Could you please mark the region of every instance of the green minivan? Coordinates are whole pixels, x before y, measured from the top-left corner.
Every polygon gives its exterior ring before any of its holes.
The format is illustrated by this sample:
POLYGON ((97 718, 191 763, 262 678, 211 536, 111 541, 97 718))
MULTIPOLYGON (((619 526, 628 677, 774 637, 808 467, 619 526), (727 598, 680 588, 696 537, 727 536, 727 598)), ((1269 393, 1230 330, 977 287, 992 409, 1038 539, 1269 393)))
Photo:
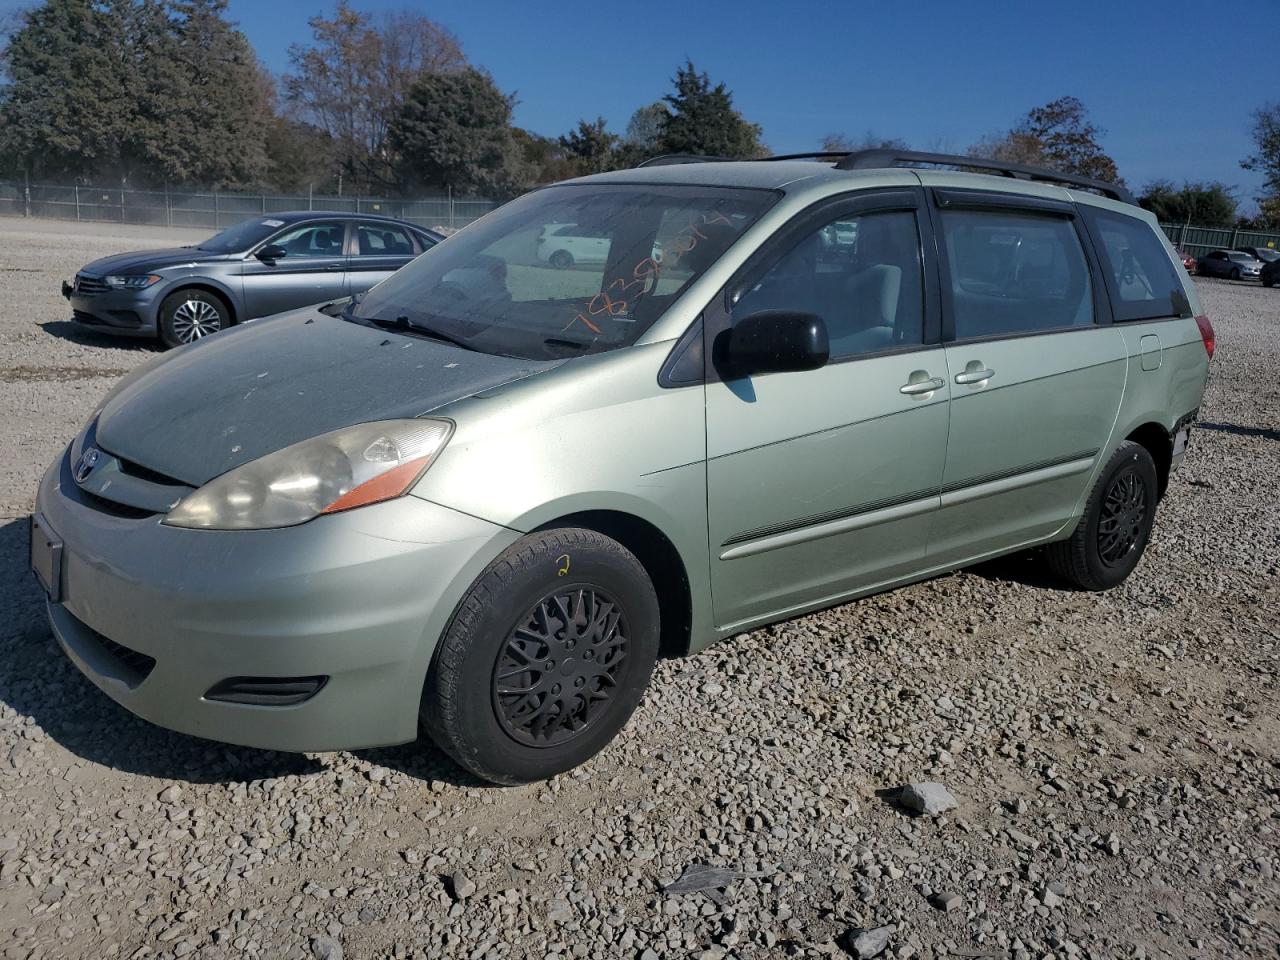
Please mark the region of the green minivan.
POLYGON ((1116 185, 968 157, 867 150, 734 163, 679 156, 531 191, 447 239, 362 296, 234 327, 145 364, 117 385, 41 481, 30 556, 62 649, 93 682, 130 711, 169 728, 232 743, 294 751, 350 749, 410 741, 422 729, 474 775, 504 784, 542 779, 581 763, 610 742, 639 704, 657 656, 685 654, 742 631, 1034 546, 1069 584, 1095 591, 1123 582, 1141 558, 1170 473, 1182 461, 1214 351, 1213 331, 1156 221, 1116 185), (562 228, 601 240, 601 256, 553 266, 538 248, 562 228))

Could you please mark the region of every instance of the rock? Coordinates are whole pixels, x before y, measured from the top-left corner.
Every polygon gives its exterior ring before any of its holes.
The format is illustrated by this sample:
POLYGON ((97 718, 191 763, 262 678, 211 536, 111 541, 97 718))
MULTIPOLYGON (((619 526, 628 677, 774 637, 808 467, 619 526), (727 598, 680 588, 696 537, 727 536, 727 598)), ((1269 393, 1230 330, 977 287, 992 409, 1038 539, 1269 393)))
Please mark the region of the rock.
POLYGON ((933 896, 932 901, 933 905, 938 909, 946 913, 950 913, 963 907, 964 902, 963 898, 960 894, 952 892, 939 892, 933 896))
POLYGON ((313 938, 311 942, 311 952, 315 960, 343 960, 343 951, 339 941, 326 936, 313 938))
POLYGON ((847 948, 850 953, 861 960, 867 960, 878 956, 884 951, 897 928, 893 925, 886 925, 872 929, 866 929, 854 928, 847 932, 846 937, 847 948))
POLYGON ((177 784, 171 784, 159 793, 158 798, 162 803, 169 804, 175 804, 180 800, 182 793, 182 787, 177 784))
POLYGON ((900 792, 899 801, 904 807, 912 811, 932 816, 937 816, 958 806, 958 801, 942 784, 934 782, 921 782, 907 785, 900 792))
POLYGON ((452 877, 452 881, 453 893, 458 900, 466 899, 472 896, 476 893, 478 888, 476 883, 465 874, 459 871, 454 873, 452 877))

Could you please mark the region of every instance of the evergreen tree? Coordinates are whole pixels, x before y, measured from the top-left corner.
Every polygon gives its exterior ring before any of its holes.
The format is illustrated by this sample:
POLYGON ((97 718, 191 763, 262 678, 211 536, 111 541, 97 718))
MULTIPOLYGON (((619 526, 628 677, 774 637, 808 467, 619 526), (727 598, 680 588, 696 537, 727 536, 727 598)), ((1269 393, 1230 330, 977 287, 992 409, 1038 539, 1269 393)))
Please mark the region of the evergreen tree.
POLYGON ((700 73, 688 59, 673 79, 674 91, 663 98, 669 112, 661 125, 659 144, 661 153, 682 153, 743 159, 759 157, 767 153, 760 140, 761 129, 758 125, 747 122, 733 106, 732 95, 722 82, 713 86, 706 72, 700 73))
POLYGON ((4 153, 11 168, 36 178, 85 175, 90 170, 121 172, 120 134, 123 127, 121 111, 130 111, 124 61, 117 53, 125 47, 124 24, 113 16, 114 9, 94 0, 48 0, 41 6, 23 13, 3 52, 3 65, 8 83, 0 92, 0 106, 5 132, 4 153))
POLYGON ((534 172, 525 161, 511 125, 513 98, 500 92, 488 74, 472 67, 457 72, 425 74, 410 88, 402 109, 389 128, 388 141, 395 153, 400 180, 406 188, 423 187, 448 188, 461 195, 488 194, 502 196, 515 194, 531 185, 534 172))

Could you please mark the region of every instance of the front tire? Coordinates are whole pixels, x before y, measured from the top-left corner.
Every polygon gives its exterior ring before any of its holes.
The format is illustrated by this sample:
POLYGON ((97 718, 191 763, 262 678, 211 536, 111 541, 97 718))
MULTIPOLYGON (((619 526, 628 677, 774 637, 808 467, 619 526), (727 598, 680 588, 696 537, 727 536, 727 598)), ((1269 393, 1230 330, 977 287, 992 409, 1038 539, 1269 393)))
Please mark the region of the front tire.
POLYGON ((227 304, 217 295, 198 289, 186 289, 170 294, 161 304, 159 314, 159 330, 161 339, 166 346, 172 348, 194 342, 229 326, 231 321, 231 312, 227 304))
POLYGON ((1113 455, 1104 468, 1090 493, 1084 514, 1072 536, 1067 540, 1050 544, 1044 552, 1049 565, 1060 577, 1080 589, 1094 591, 1109 589, 1123 582, 1137 565, 1150 539, 1158 496, 1157 472, 1151 454, 1140 444, 1126 441, 1113 455))
POLYGON ((458 763, 481 779, 505 785, 543 780, 585 762, 614 738, 634 712, 648 683, 659 649, 659 610, 656 593, 642 565, 623 545, 589 529, 567 528, 535 533, 516 543, 489 565, 464 597, 445 632, 425 682, 422 721, 432 740, 458 763))
POLYGON ((567 269, 574 265, 574 258, 568 251, 561 249, 553 252, 549 259, 551 264, 556 267, 562 269, 567 269))
POLYGON ((1230 279, 1234 281, 1239 281, 1241 278, 1241 272, 1237 269, 1233 269, 1230 275, 1230 279))

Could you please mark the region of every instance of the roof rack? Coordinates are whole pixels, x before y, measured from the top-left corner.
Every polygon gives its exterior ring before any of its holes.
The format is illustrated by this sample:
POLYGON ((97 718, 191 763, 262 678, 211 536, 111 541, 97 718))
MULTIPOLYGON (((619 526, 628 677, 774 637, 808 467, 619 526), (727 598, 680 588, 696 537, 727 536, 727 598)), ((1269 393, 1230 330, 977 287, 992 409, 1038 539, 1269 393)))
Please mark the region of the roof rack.
POLYGON ((658 166, 713 162, 730 162, 734 158, 715 156, 709 156, 690 154, 668 154, 653 157, 645 160, 636 165, 636 168, 658 166))
MULTIPOLYGON (((1044 168, 971 156, 888 149, 870 149, 855 152, 823 151, 777 155, 758 159, 765 161, 781 161, 802 159, 835 160, 835 170, 881 169, 900 166, 938 165, 994 172, 1007 177, 1037 182, 1056 183, 1086 188, 1118 201, 1136 205, 1136 201, 1128 189, 1118 184, 1044 168)), ((651 158, 640 163, 637 167, 731 161, 732 158, 686 154, 670 154, 651 158)))
POLYGON ((834 165, 837 170, 856 170, 925 164, 942 165, 989 171, 1008 177, 1031 181, 1057 183, 1081 187, 1096 191, 1107 197, 1125 203, 1136 204, 1132 194, 1124 187, 1117 184, 1045 168, 970 156, 887 149, 870 149, 847 154, 834 165))

